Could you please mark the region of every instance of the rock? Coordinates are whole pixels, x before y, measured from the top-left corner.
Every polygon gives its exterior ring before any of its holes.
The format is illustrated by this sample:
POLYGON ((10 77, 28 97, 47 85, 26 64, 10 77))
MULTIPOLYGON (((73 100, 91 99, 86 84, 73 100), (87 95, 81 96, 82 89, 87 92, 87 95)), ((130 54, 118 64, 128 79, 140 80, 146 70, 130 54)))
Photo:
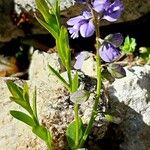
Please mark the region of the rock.
POLYGON ((141 66, 136 66, 129 69, 126 69, 127 76, 124 78, 120 79, 116 79, 114 83, 109 87, 109 95, 110 99, 111 111, 117 115, 122 118, 122 123, 120 124, 114 129, 117 135, 119 141, 121 138, 122 142, 120 143, 119 144, 120 150, 149 150, 150 146, 150 141, 149 143, 150 137, 150 86, 149 82, 150 78, 150 66, 144 65, 146 66, 139 67, 141 66))
POLYGON ((90 77, 96 78, 96 64, 94 56, 95 55, 86 51, 85 52, 87 56, 88 54, 88 57, 83 63, 81 70, 84 74, 90 77))
POLYGON ((22 85, 22 82, 16 78, 0 78, 0 100, 1 98, 0 106, 1 110, 0 108, 0 143, 1 147, 0 149, 7 150, 12 150, 19 149, 17 150, 26 149, 31 149, 35 150, 40 149, 45 149, 45 146, 42 141, 37 138, 31 131, 31 130, 28 126, 21 122, 15 119, 11 116, 9 111, 12 110, 23 110, 18 105, 11 101, 9 99, 10 94, 7 87, 6 86, 6 81, 8 80, 12 80, 16 82, 21 85, 22 85))
MULTIPOLYGON (((124 6, 124 11, 121 17, 120 21, 129 21, 134 20, 144 15, 149 12, 150 8, 150 1, 144 0, 139 1, 133 0, 122 0, 122 2, 124 6)), ((80 4, 75 4, 75 0, 61 0, 61 10, 65 10, 65 17, 67 17, 67 18, 72 16, 79 15, 84 7, 84 6, 80 4)), ((33 0, 29 0, 25 1, 15 0, 15 2, 18 6, 19 5, 27 10, 28 10, 28 6, 34 10, 35 10, 35 1, 33 0)), ((54 4, 55 0, 51 0, 51 3, 54 4)), ((63 12, 64 14, 64 11, 63 12)))
MULTIPOLYGON (((37 87, 37 103, 38 115, 41 123, 45 125, 49 129, 52 131, 53 136, 54 150, 68 149, 65 134, 67 125, 74 119, 73 106, 72 102, 70 102, 68 93, 62 84, 57 80, 55 76, 48 71, 47 68, 48 63, 49 63, 58 70, 60 69, 58 57, 56 53, 52 54, 40 53, 39 51, 35 51, 32 58, 29 74, 30 78, 27 82, 30 88, 31 94, 35 86, 37 87)), ((18 85, 22 86, 24 81, 20 80, 16 78, 0 78, 0 96, 2 101, 0 103, 0 133, 0 144, 3 148, 3 150, 22 149, 42 150, 46 150, 45 144, 31 132, 31 128, 25 125, 11 116, 9 112, 11 110, 22 110, 22 108, 13 102, 9 100, 10 93, 9 92, 5 82, 7 80, 12 80, 18 84, 18 85)), ((87 145, 93 143, 97 140, 101 139, 104 135, 107 129, 107 125, 108 123, 102 120, 102 116, 98 116, 94 125, 90 139, 87 145)), ((86 125, 89 120, 89 115, 91 114, 91 110, 93 105, 93 94, 91 94, 89 99, 85 102, 80 105, 80 115, 86 125)), ((90 84, 89 88, 93 88, 90 84)))
MULTIPOLYGON (((126 67, 126 71, 127 77, 120 79, 116 79, 114 83, 108 87, 109 100, 110 106, 110 113, 116 117, 120 117, 122 121, 120 124, 116 125, 114 129, 116 136, 115 140, 118 145, 118 150, 149 150, 150 144, 149 142, 150 136, 150 85, 148 84, 150 79, 150 66, 146 65, 142 67, 137 66, 127 69, 126 67)), ((37 90, 37 102, 39 118, 42 123, 49 129, 53 132, 53 138, 55 149, 67 149, 66 142, 65 133, 67 124, 72 121, 74 117, 73 113, 73 106, 69 99, 69 94, 60 82, 56 78, 53 74, 49 74, 47 69, 47 64, 52 63, 59 71, 60 67, 59 65, 59 60, 57 54, 51 54, 41 53, 37 50, 33 55, 32 59, 29 73, 31 74, 28 83, 32 92, 36 84, 37 90), (41 64, 38 62, 42 62, 41 64)), ((31 133, 31 129, 19 121, 11 117, 8 110, 22 110, 18 105, 10 101, 9 98, 10 95, 6 86, 5 81, 9 79, 13 80, 21 86, 24 81, 12 78, 0 78, 0 95, 1 99, 0 108, 0 145, 2 145, 3 149, 11 150, 12 149, 30 149, 45 150, 46 148, 42 141, 35 136, 31 133)), ((87 143, 87 147, 93 147, 94 144, 97 148, 95 149, 101 149, 101 146, 96 144, 103 137, 106 132, 108 125, 107 123, 103 121, 101 114, 96 119, 91 135, 87 143)), ((93 104, 93 99, 94 95, 93 92, 90 96, 89 100, 80 105, 80 114, 85 124, 89 121, 89 117, 93 104)), ((86 80, 88 84, 82 80, 81 81, 86 88, 92 92, 95 87, 95 81, 89 77, 82 77, 86 80)), ((90 70, 85 69, 88 73, 89 76, 90 70)), ((95 63, 91 59, 91 63, 95 63)), ((101 109, 101 103, 99 109, 101 109)), ((103 109, 107 109, 104 106, 103 109)), ((82 68, 84 71, 84 67, 82 68)))
MULTIPOLYGON (((48 83, 53 81, 49 78, 50 75, 54 76, 53 75, 50 71, 49 66, 48 68, 48 64, 51 64, 52 67, 54 67, 56 71, 60 71, 60 67, 59 58, 57 54, 56 53, 52 53, 51 55, 45 52, 41 52, 37 50, 33 53, 32 58, 29 69, 29 80, 40 80, 48 83)), ((56 77, 55 80, 56 82, 56 77)))
MULTIPOLYGON (((150 141, 149 143, 150 137, 150 86, 149 82, 150 78, 150 68, 149 64, 144 66, 134 66, 131 68, 125 68, 126 70, 126 77, 120 79, 116 79, 113 83, 113 84, 108 86, 109 102, 111 109, 110 107, 110 112, 116 117, 120 117, 121 121, 122 120, 120 124, 115 126, 113 130, 114 130, 116 135, 115 140, 116 143, 118 143, 119 150, 149 150, 150 146, 150 141)), ((90 64, 94 64, 95 62, 93 58, 92 60, 90 56, 87 60, 85 60, 81 69, 84 73, 85 74, 89 76, 93 76, 94 73, 95 75, 95 69, 94 65, 89 65, 90 64), (89 62, 87 66, 86 64, 87 62, 89 62)), ((90 55, 92 55, 93 54, 86 52, 90 55)))
POLYGON ((1 18, 0 29, 0 42, 3 42, 10 41, 10 40, 19 36, 23 36, 24 34, 22 30, 20 29, 15 25, 14 24, 12 20, 12 15, 14 11, 14 4, 13 0, 4 0, 6 1, 0 0, 0 14, 1 18))
MULTIPOLYGON (((16 9, 17 13, 20 13, 20 10, 22 8, 23 8, 28 11, 30 10, 28 9, 32 9, 34 12, 36 7, 35 0, 25 0, 27 1, 14 0, 14 2, 16 6, 16 8, 18 5, 18 8, 17 8, 16 9), (19 8, 20 6, 20 9, 19 8)), ((60 2, 60 9, 63 10, 69 8, 69 7, 74 5, 75 4, 75 0, 60 0, 61 4, 60 2)), ((54 0, 50 0, 50 2, 52 5, 53 6, 54 6, 56 1, 54 0)))
POLYGON ((149 12, 150 12, 150 1, 144 0, 137 1, 135 0, 122 0, 124 6, 124 10, 122 16, 121 14, 120 22, 122 22, 134 20, 139 18, 143 16, 149 12))

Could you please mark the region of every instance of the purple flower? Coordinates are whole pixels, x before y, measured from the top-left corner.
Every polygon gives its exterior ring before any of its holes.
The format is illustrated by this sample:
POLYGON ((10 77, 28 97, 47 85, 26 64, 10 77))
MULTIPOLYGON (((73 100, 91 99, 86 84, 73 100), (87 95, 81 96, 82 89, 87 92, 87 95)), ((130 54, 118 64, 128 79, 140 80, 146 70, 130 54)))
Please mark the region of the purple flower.
POLYGON ((105 40, 109 41, 111 43, 116 47, 120 47, 123 41, 123 37, 121 33, 116 33, 112 34, 109 34, 109 35, 105 37, 105 40))
POLYGON ((109 20, 107 21, 113 22, 117 20, 120 16, 123 9, 123 6, 121 2, 119 1, 121 0, 115 0, 114 3, 113 3, 108 7, 105 8, 103 14, 103 16, 104 14, 103 19, 109 20))
POLYGON ((117 59, 120 55, 120 53, 118 49, 116 48, 118 47, 122 44, 123 40, 123 38, 121 34, 119 33, 115 33, 117 34, 112 34, 106 37, 103 42, 102 45, 99 50, 99 54, 103 61, 104 60, 106 62, 111 62, 117 59))
POLYGON ((93 9, 94 7, 95 11, 100 12, 103 14, 103 18, 101 19, 105 19, 111 22, 113 22, 117 20, 120 16, 123 9, 123 6, 121 2, 119 1, 121 0, 116 0, 112 3, 111 4, 110 0, 95 0, 93 3, 93 9))
POLYGON ((88 53, 83 51, 84 52, 82 52, 76 57, 76 61, 74 65, 74 68, 77 69, 77 70, 82 68, 82 65, 84 61, 85 60, 89 57, 88 53))
POLYGON ((93 7, 95 11, 100 12, 104 11, 105 8, 110 6, 110 4, 111 4, 109 0, 94 0, 93 5, 93 7))
POLYGON ((72 18, 67 21, 67 23, 69 26, 73 26, 68 28, 69 30, 69 34, 70 32, 71 36, 73 39, 79 37, 79 31, 82 37, 88 37, 92 36, 95 30, 95 27, 91 18, 92 18, 92 14, 90 12, 86 11, 84 11, 82 15, 72 18))

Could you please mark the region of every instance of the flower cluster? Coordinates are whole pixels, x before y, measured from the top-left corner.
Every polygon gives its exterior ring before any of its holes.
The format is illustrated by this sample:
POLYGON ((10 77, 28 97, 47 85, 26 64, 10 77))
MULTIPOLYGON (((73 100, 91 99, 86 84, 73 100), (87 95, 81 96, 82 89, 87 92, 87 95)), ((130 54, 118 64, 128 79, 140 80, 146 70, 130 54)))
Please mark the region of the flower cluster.
MULTIPOLYGON (((94 24, 93 21, 93 17, 91 11, 83 11, 82 15, 72 18, 66 22, 70 26, 72 26, 68 28, 72 38, 77 38, 79 35, 79 31, 82 37, 88 37, 92 36, 95 30, 94 24)), ((95 1, 91 3, 92 7, 97 13, 101 13, 102 15, 103 16, 98 19, 104 19, 109 21, 112 22, 116 21, 120 16, 123 9, 123 6, 120 0, 116 0, 112 3, 111 4, 110 0, 93 0, 95 1)), ((83 0, 79 2, 83 2, 81 3, 85 2, 83 0)))
POLYGON ((73 38, 73 39, 78 37, 79 35, 79 30, 82 37, 88 37, 92 36, 95 30, 95 27, 92 20, 92 16, 91 12, 85 11, 84 11, 82 15, 72 18, 69 20, 67 22, 68 25, 73 26, 68 28, 72 38, 73 38))
MULTIPOLYGON (((76 17, 72 18, 67 21, 68 26, 69 25, 68 29, 70 34, 73 39, 79 37, 79 32, 82 37, 88 37, 92 36, 95 31, 95 26, 93 20, 92 10, 95 11, 96 11, 99 20, 104 19, 108 21, 113 22, 117 20, 120 16, 123 9, 123 4, 119 1, 121 0, 114 0, 114 2, 112 2, 109 0, 94 0, 90 3, 90 7, 89 11, 82 11, 84 12, 80 15, 76 17)), ((106 62, 112 62, 116 60, 120 55, 120 53, 118 49, 122 43, 123 39, 122 35, 119 33, 118 33, 111 35, 107 36, 104 40, 100 40, 101 44, 101 46, 99 49, 99 54, 103 61, 104 60, 106 62)), ((77 61, 74 66, 76 69, 80 69, 82 65, 81 65, 84 60, 86 57, 82 52, 80 55, 76 57, 77 61)), ((87 2, 84 0, 77 0, 77 2, 83 3, 87 2)))

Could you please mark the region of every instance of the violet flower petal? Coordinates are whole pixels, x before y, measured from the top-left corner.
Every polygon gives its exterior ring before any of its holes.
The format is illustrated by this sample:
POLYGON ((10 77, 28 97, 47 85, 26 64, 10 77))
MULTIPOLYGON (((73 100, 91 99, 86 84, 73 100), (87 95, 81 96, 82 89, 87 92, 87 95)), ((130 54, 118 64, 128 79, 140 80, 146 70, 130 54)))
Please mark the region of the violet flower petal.
POLYGON ((87 55, 87 52, 82 52, 76 57, 76 61, 74 65, 74 68, 78 70, 79 69, 81 69, 84 61, 86 59, 90 56, 87 55))
POLYGON ((77 17, 72 18, 67 21, 67 24, 70 26, 72 26, 68 28, 70 35, 71 33, 71 38, 73 38, 73 39, 78 37, 79 35, 79 30, 81 35, 81 36, 86 37, 92 36, 93 32, 94 34, 95 29, 94 25, 91 19, 92 17, 92 16, 91 12, 85 11, 84 10, 83 14, 77 17))
POLYGON ((85 23, 80 26, 80 33, 82 37, 88 37, 92 36, 95 30, 95 27, 92 21, 91 20, 87 23, 85 23))
POLYGON ((111 4, 109 0, 94 0, 93 5, 94 10, 98 12, 101 12, 107 7, 111 4))
POLYGON ((82 16, 78 16, 73 18, 72 18, 67 21, 67 24, 71 26, 75 25, 78 21, 79 22, 85 18, 82 16))
POLYGON ((118 58, 120 55, 120 53, 117 48, 110 43, 105 42, 100 48, 99 50, 99 54, 102 59, 106 62, 111 62, 118 58))
POLYGON ((121 33, 116 33, 112 34, 112 36, 110 40, 108 41, 116 47, 120 47, 123 42, 123 37, 121 33))
POLYGON ((89 20, 92 16, 91 12, 87 11, 84 11, 82 15, 84 18, 85 19, 89 20))
POLYGON ((103 16, 104 14, 103 19, 109 20, 107 21, 113 22, 117 20, 120 16, 123 9, 123 6, 121 2, 119 1, 121 0, 115 0, 114 3, 113 3, 108 7, 105 9, 104 9, 103 14, 103 16))

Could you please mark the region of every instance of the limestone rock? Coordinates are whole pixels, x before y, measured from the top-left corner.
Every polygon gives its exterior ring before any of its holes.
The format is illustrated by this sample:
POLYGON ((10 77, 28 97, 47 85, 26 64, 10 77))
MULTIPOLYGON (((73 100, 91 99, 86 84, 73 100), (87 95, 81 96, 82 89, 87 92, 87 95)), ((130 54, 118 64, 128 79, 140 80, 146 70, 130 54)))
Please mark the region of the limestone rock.
POLYGON ((48 64, 52 64, 50 65, 55 68, 56 71, 59 71, 60 69, 59 58, 57 54, 55 53, 51 54, 51 55, 45 52, 41 52, 37 50, 33 53, 32 58, 29 69, 29 79, 32 80, 39 80, 47 82, 48 83, 53 81, 49 78, 49 76, 53 75, 50 71, 49 66, 48 68, 48 64))
MULTIPOLYGON (((116 79, 112 85, 108 86, 108 90, 110 103, 110 110, 112 114, 116 117, 121 117, 119 118, 123 121, 118 125, 116 126, 114 130, 116 133, 116 139, 118 139, 118 141, 123 141, 117 146, 119 146, 119 150, 149 150, 150 146, 150 141, 149 143, 150 137, 150 83, 149 85, 150 77, 150 68, 149 64, 144 66, 136 66, 129 68, 125 68, 126 70, 126 77, 120 79, 116 79)), ((94 60, 89 57, 87 60, 85 60, 81 69, 84 73, 85 74, 89 76, 93 76, 94 73, 95 75, 95 69, 94 65, 87 65, 86 67, 86 62, 90 62, 87 64, 94 64, 95 62, 94 60)))
POLYGON ((41 150, 45 149, 45 146, 42 141, 37 138, 31 131, 31 130, 28 126, 21 122, 15 119, 11 116, 9 111, 12 110, 22 110, 18 105, 11 101, 9 99, 10 94, 6 86, 6 81, 8 80, 12 80, 20 84, 20 85, 23 83, 16 78, 0 78, 0 119, 0 145, 1 145, 0 149, 3 150, 14 150, 18 149, 19 150, 26 149, 30 149, 34 150, 41 149, 41 150))
MULTIPOLYGON (((53 54, 40 53, 38 50, 33 55, 29 73, 30 73, 30 78, 27 82, 30 88, 30 92, 32 97, 32 92, 35 86, 37 87, 37 103, 38 115, 41 123, 45 125, 48 129, 52 131, 53 136, 54 148, 55 150, 68 149, 65 134, 67 125, 74 119, 73 106, 72 102, 69 99, 69 94, 61 83, 57 80, 55 76, 46 69, 49 62, 54 68, 59 70, 59 64, 58 57, 55 53, 53 54)), ((18 85, 22 86, 24 81, 22 81, 16 78, 0 78, 0 95, 1 99, 0 106, 0 137, 0 144, 4 150, 13 150, 17 149, 19 150, 23 149, 42 150, 46 150, 45 144, 31 132, 31 128, 25 125, 11 116, 9 112, 11 110, 23 110, 18 105, 11 101, 9 99, 10 94, 6 86, 5 81, 9 79, 15 81, 18 85)), ((102 138, 107 130, 107 122, 102 120, 102 116, 98 116, 93 128, 93 133, 89 142, 90 143, 102 138)), ((91 112, 93 104, 93 94, 91 94, 89 100, 88 100, 80 105, 80 115, 86 125, 89 120, 89 116, 91 112)))
MULTIPOLYGON (((149 82, 150 78, 150 66, 146 66, 148 65, 142 67, 138 66, 133 67, 129 69, 126 69, 127 76, 124 78, 115 80, 115 81, 109 88, 110 103, 112 112, 114 112, 121 117, 122 121, 122 123, 115 128, 116 133, 120 133, 121 132, 123 136, 122 139, 122 143, 120 143, 120 150, 149 150, 150 146, 150 141, 149 143, 150 137, 150 86, 149 82)), ((121 139, 121 134, 117 136, 121 139)))

